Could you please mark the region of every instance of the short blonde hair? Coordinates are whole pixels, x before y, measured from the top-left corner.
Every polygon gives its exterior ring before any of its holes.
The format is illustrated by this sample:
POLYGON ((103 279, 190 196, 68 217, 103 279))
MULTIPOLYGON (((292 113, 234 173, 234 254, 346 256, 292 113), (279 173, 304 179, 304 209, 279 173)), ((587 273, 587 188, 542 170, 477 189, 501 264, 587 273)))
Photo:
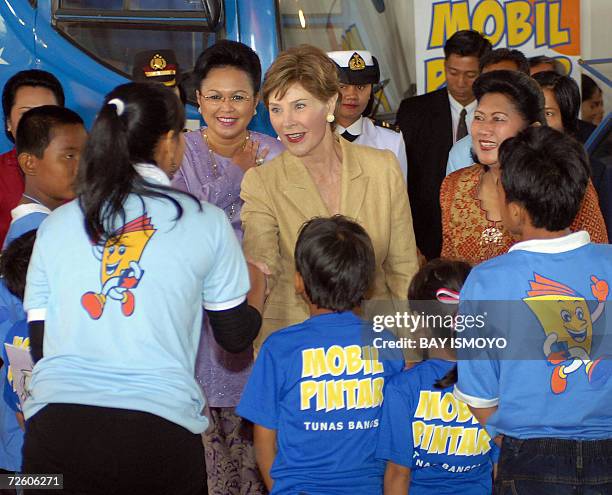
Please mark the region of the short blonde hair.
POLYGON ((263 103, 268 106, 270 96, 274 95, 282 98, 293 84, 298 83, 307 91, 321 101, 326 102, 335 95, 339 95, 339 83, 336 65, 327 55, 324 51, 312 45, 303 44, 281 52, 266 72, 262 89, 263 103))

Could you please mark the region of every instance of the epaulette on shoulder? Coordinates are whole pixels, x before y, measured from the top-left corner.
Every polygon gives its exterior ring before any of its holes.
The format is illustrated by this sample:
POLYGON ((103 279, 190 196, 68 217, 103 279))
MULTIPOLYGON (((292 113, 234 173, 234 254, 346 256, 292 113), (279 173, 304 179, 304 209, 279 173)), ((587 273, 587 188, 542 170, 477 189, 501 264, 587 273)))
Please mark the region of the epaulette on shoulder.
POLYGON ((374 125, 377 126, 394 131, 399 133, 401 128, 397 125, 391 124, 388 122, 383 120, 377 119, 371 119, 374 125))

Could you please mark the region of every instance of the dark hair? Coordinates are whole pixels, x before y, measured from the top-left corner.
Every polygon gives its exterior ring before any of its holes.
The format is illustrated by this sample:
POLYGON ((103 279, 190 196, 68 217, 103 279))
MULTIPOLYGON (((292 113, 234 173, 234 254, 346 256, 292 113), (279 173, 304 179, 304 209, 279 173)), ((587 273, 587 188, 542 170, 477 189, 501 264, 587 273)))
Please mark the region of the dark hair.
POLYGON ((64 106, 65 102, 65 98, 62 86, 58 79, 52 74, 46 71, 37 69, 31 69, 18 72, 8 79, 3 89, 2 98, 2 106, 4 117, 5 132, 8 138, 13 143, 15 139, 8 130, 7 123, 11 110, 14 105, 17 92, 21 87, 42 87, 52 91, 59 106, 64 106))
POLYGON ((450 260, 437 258, 430 261, 419 269, 419 270, 414 276, 408 288, 408 297, 409 301, 437 301, 437 291, 442 288, 450 289, 459 292, 461 289, 471 269, 471 265, 467 262, 450 260))
POLYGON ((529 63, 525 55, 520 51, 515 49, 499 48, 486 53, 480 60, 479 66, 481 72, 487 67, 503 61, 509 61, 514 62, 517 66, 517 70, 529 76, 530 72, 529 63))
POLYGON ((16 144, 17 154, 26 152, 41 158, 53 138, 57 127, 67 125, 80 125, 84 126, 84 122, 77 113, 67 108, 51 105, 40 106, 33 108, 24 113, 19 123, 16 134, 16 144))
POLYGON ((532 68, 538 65, 543 64, 548 64, 552 66, 551 70, 561 75, 566 75, 566 70, 562 63, 555 59, 547 56, 536 56, 528 58, 529 67, 532 68))
POLYGON ((565 132, 573 136, 577 135, 578 127, 578 118, 581 104, 579 88, 573 78, 550 71, 535 73, 533 77, 543 89, 547 88, 553 91, 555 98, 560 110, 563 127, 565 132))
POLYGON ((360 305, 374 278, 375 264, 375 257, 371 240, 363 227, 341 215, 336 215, 330 218, 314 218, 303 225, 299 233, 295 249, 296 270, 303 277, 306 293, 310 301, 318 307, 334 311, 348 311, 360 305))
POLYGON ((261 82, 261 64, 258 56, 250 47, 240 42, 229 40, 221 40, 206 49, 201 53, 196 61, 193 73, 193 80, 198 90, 202 82, 213 68, 232 67, 243 71, 249 76, 255 93, 260 92, 261 82))
POLYGON ((185 86, 182 82, 182 81, 174 87, 178 88, 179 95, 178 95, 181 102, 184 107, 188 102, 187 93, 185 86))
POLYGON ((184 108, 175 94, 159 83, 129 83, 117 87, 107 95, 95 121, 83 153, 77 177, 76 189, 80 206, 85 216, 85 225, 87 233, 94 242, 99 242, 104 238, 112 237, 117 217, 125 224, 124 202, 131 192, 141 197, 156 197, 170 201, 177 210, 177 220, 183 215, 181 204, 168 193, 178 194, 174 189, 144 180, 132 166, 139 163, 155 164, 154 153, 160 139, 170 131, 174 131, 177 135, 182 132, 185 118, 184 108), (124 107, 122 111, 114 104, 108 104, 113 99, 120 100, 124 107))
POLYGON ((499 156, 501 171, 501 180, 506 196, 506 203, 515 202, 521 204, 529 214, 533 227, 544 228, 549 231, 558 231, 568 228, 578 213, 584 196, 589 178, 589 163, 583 145, 571 137, 548 127, 529 127, 517 136, 504 141, 500 147, 499 156))
POLYGON ((473 92, 478 102, 485 94, 496 93, 502 94, 511 100, 517 110, 530 125, 539 121, 542 125, 546 125, 546 120, 544 112, 544 97, 541 89, 538 85, 530 76, 517 71, 499 70, 495 70, 481 75, 476 79, 473 85, 473 92))
POLYGON ((601 88, 597 84, 591 77, 585 74, 582 74, 581 77, 582 99, 580 100, 583 102, 592 98, 595 94, 597 90, 601 93, 601 88))
POLYGON ((34 229, 25 233, 8 244, 0 257, 0 274, 8 290, 15 296, 23 301, 26 282, 26 275, 34 244, 36 237, 36 230, 34 229))
POLYGON ((453 54, 463 57, 468 56, 473 56, 480 59, 489 52, 492 48, 490 41, 477 31, 473 30, 461 30, 454 33, 446 42, 444 46, 444 53, 446 59, 453 54))
MULTIPOLYGON (((439 302, 437 298, 437 291, 442 288, 446 288, 459 292, 472 269, 468 263, 461 261, 454 261, 443 259, 433 259, 420 268, 411 281, 408 291, 408 298, 411 310, 428 314, 434 312, 443 316, 454 312, 456 307, 439 302)), ((448 373, 434 384, 435 388, 442 389, 450 386, 457 382, 457 369, 455 365, 448 373)), ((445 329, 445 336, 450 337, 452 329, 445 329)))

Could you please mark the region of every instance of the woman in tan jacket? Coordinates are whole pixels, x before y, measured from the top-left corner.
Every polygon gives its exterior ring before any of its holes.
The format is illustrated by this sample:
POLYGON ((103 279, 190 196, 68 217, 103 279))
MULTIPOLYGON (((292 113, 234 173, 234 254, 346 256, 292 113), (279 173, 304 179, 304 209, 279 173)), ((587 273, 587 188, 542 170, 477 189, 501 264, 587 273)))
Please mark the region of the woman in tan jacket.
POLYGON ((256 347, 272 332, 308 318, 307 304, 294 291, 294 249, 300 227, 310 218, 342 214, 355 220, 365 228, 372 240, 376 257, 375 281, 369 295, 370 299, 406 299, 408 286, 418 267, 416 248, 406 187, 398 162, 393 153, 350 143, 339 138, 333 129, 334 111, 339 95, 339 86, 335 64, 319 49, 305 44, 282 52, 266 73, 263 86, 263 99, 269 110, 272 124, 287 151, 260 167, 251 169, 245 174, 240 192, 244 203, 241 215, 244 232, 243 246, 247 259, 262 271, 250 270, 260 280, 253 280, 253 291, 249 299, 253 305, 263 302, 263 286, 267 297, 263 309, 263 323, 256 347))

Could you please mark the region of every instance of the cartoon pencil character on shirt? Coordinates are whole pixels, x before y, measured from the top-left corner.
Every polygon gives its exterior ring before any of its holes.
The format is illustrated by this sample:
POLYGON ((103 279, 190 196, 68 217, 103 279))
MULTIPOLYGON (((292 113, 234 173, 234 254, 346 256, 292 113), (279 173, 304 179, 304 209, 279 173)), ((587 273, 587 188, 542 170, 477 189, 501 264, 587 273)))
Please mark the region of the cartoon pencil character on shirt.
POLYGON ((608 282, 592 276, 591 292, 599 303, 592 313, 584 297, 566 285, 534 273, 534 280, 530 280, 530 289, 527 293, 528 297, 523 299, 538 319, 546 335, 543 347, 544 353, 549 363, 555 366, 551 378, 551 389, 556 395, 566 391, 568 376, 584 366, 589 382, 593 383, 609 376, 609 370, 596 375, 595 371, 602 359, 591 361, 591 351, 593 331, 593 324, 602 315, 609 290, 608 282))
POLYGON ((137 287, 145 272, 140 265, 140 260, 146 246, 156 230, 146 215, 142 215, 116 230, 106 241, 102 246, 98 245, 94 246, 94 254, 101 262, 101 272, 100 276, 102 287, 100 292, 86 292, 81 298, 81 304, 92 319, 99 319, 109 298, 115 300, 120 301, 122 313, 126 316, 131 316, 135 308, 135 298, 132 290, 137 287))

